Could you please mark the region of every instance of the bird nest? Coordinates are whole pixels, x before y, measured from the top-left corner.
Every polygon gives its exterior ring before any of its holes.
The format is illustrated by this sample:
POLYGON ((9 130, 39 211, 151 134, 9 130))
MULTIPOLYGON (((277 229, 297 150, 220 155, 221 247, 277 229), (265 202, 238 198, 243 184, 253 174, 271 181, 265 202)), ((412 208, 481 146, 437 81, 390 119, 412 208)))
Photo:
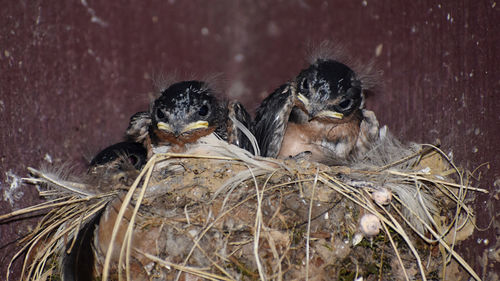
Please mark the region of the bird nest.
POLYGON ((92 187, 92 192, 85 191, 88 183, 77 183, 53 177, 51 173, 30 169, 34 176, 28 180, 40 186, 40 195, 51 199, 46 203, 5 215, 1 219, 39 210, 49 210, 36 229, 22 241, 23 248, 13 260, 26 253, 21 280, 59 280, 60 276, 87 275, 96 280, 420 280, 436 280, 469 276, 480 279, 455 250, 456 243, 470 236, 474 229, 474 216, 471 209, 463 203, 467 192, 486 192, 469 186, 465 172, 454 166, 438 148, 428 145, 405 147, 388 137, 384 143, 377 146, 362 159, 349 166, 327 166, 300 159, 281 160, 255 157, 236 147, 222 142, 208 153, 191 155, 157 154, 152 157, 130 185, 119 180, 106 186, 92 187))

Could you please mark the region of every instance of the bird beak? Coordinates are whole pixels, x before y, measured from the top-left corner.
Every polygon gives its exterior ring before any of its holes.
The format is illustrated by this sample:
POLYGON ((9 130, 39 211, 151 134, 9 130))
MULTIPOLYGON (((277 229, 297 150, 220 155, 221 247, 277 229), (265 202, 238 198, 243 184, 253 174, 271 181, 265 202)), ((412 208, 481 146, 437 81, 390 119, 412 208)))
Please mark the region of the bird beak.
POLYGON ((172 127, 168 124, 163 122, 158 122, 157 125, 158 129, 165 131, 167 131, 173 133, 174 133, 174 131, 172 127))
POLYGON ((174 128, 170 125, 164 122, 158 122, 157 125, 158 129, 171 133, 177 136, 190 131, 198 129, 203 129, 208 128, 208 122, 206 121, 197 121, 187 124, 187 125, 180 128, 174 128))
POLYGON ((325 111, 320 111, 319 113, 314 116, 314 118, 320 118, 324 117, 336 119, 343 119, 344 115, 341 113, 328 110, 323 110, 325 111))
POLYGON ((187 132, 198 129, 204 129, 208 128, 208 124, 210 124, 206 121, 197 121, 188 124, 182 128, 181 133, 181 134, 187 132))
POLYGON ((306 97, 301 94, 298 94, 297 98, 303 103, 306 108, 308 107, 309 101, 306 97))

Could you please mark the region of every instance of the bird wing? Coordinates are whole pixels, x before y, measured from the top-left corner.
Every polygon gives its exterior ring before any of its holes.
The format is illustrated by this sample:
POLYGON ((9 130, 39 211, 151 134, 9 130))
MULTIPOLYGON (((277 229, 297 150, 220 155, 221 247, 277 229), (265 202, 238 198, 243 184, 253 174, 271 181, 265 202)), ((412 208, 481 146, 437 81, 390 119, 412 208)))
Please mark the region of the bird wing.
POLYGON ((291 84, 284 84, 264 100, 257 110, 254 125, 254 133, 257 139, 262 156, 271 157, 277 157, 280 150, 291 112, 295 104, 295 92, 291 84))
POLYGON ((152 122, 151 117, 149 112, 144 111, 142 112, 138 112, 133 115, 130 119, 129 127, 127 129, 126 134, 128 138, 136 142, 140 143, 144 141, 147 136, 149 132, 149 128, 152 122))
POLYGON ((228 114, 227 127, 228 137, 227 141, 232 144, 236 145, 258 155, 259 151, 256 139, 253 134, 253 125, 251 117, 244 107, 240 102, 236 101, 231 101, 228 105, 228 114))

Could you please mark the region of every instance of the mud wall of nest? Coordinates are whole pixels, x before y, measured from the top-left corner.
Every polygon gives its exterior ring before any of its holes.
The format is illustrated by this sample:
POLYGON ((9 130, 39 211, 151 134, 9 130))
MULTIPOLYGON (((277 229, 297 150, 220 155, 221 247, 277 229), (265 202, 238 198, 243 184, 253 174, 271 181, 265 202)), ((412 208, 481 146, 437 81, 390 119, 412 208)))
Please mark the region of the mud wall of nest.
POLYGON ((355 280, 362 277, 368 280, 411 280, 417 278, 428 280, 448 278, 479 278, 465 260, 454 250, 455 244, 471 235, 474 229, 474 213, 464 204, 465 192, 485 192, 469 186, 466 181, 438 150, 420 150, 389 165, 359 168, 340 166, 330 167, 305 160, 283 160, 255 158, 224 143, 221 154, 216 156, 163 154, 154 155, 130 186, 118 180, 114 185, 94 186, 90 189, 98 194, 86 196, 69 192, 63 185, 71 185, 69 181, 51 181, 50 175, 33 169, 34 181, 41 185, 41 194, 54 200, 43 206, 53 209, 24 242, 29 256, 25 263, 25 274, 39 281, 48 274, 61 275, 74 270, 98 280, 177 280, 355 280), (86 252, 86 267, 78 266, 72 253, 86 252))

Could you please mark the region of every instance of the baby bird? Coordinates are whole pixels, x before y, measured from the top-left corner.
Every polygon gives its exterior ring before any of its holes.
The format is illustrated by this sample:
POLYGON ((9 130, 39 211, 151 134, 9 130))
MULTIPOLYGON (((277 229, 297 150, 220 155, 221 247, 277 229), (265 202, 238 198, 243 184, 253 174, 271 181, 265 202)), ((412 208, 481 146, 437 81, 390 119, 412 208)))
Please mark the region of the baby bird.
POLYGON ((252 127, 251 117, 239 102, 231 102, 227 104, 219 101, 215 96, 215 92, 204 81, 179 81, 161 92, 161 96, 154 101, 149 112, 139 112, 132 116, 128 130, 127 135, 135 141, 144 143, 148 150, 148 157, 157 152, 166 152, 183 153, 187 151, 191 145, 208 137, 216 136, 222 139, 252 152, 252 147, 247 137, 238 127, 235 120, 247 127, 252 127))
POLYGON ((319 59, 302 71, 293 81, 283 85, 265 99, 257 110, 255 121, 255 133, 262 155, 268 157, 286 158, 307 155, 310 160, 329 165, 337 165, 342 164, 349 160, 357 151, 366 150, 369 143, 369 139, 378 134, 378 123, 373 113, 362 109, 363 103, 363 84, 354 71, 346 65, 335 60, 319 59))

